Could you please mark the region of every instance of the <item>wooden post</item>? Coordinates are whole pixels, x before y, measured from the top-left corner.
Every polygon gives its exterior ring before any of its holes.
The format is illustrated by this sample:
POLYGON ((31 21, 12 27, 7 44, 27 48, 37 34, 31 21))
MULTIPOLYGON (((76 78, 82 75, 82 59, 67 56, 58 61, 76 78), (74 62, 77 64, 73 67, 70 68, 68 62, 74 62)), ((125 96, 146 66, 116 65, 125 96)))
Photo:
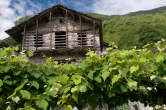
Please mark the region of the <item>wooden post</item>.
POLYGON ((52 12, 50 10, 49 23, 50 21, 49 27, 50 25, 50 31, 49 29, 50 33, 50 50, 52 50, 52 27, 51 23, 52 19, 52 12))
POLYGON ((80 26, 81 38, 81 49, 82 47, 82 18, 83 17, 79 16, 80 22, 80 26))
POLYGON ((68 48, 68 13, 66 9, 66 17, 65 15, 66 23, 65 21, 66 27, 66 48, 68 48))
POLYGON ((100 48, 101 48, 100 50, 102 53, 103 49, 103 37, 102 26, 102 22, 100 22, 99 29, 100 41, 100 48))
POLYGON ((99 110, 102 110, 103 107, 101 101, 99 104, 99 110))
POLYGON ((94 50, 95 48, 95 44, 96 40, 95 37, 96 33, 95 26, 95 21, 93 21, 93 28, 94 40, 93 44, 94 46, 94 50))
POLYGON ((26 23, 24 26, 24 34, 22 40, 22 51, 24 48, 25 43, 26 31, 26 23))
POLYGON ((37 52, 38 44, 38 17, 36 20, 36 46, 37 44, 36 50, 37 52))

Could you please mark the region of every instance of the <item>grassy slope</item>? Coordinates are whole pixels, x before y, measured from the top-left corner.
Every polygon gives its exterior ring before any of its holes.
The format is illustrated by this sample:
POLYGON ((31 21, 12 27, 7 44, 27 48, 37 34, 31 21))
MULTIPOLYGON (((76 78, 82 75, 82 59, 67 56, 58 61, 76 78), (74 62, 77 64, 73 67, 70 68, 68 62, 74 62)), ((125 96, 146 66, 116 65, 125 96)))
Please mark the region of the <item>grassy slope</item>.
MULTIPOLYGON (((101 19, 103 19, 103 29, 104 41, 109 43, 110 42, 114 42, 121 48, 131 48, 135 46, 140 47, 140 48, 147 43, 155 42, 162 39, 162 38, 166 39, 166 7, 163 7, 159 8, 147 11, 141 11, 133 13, 130 13, 126 15, 120 16, 112 16, 114 17, 102 15, 101 14, 101 19), (104 20, 104 16, 106 17, 104 20)), ((100 15, 98 14, 97 13, 97 17, 92 14, 89 13, 89 15, 94 16, 92 17, 100 18, 100 15)))

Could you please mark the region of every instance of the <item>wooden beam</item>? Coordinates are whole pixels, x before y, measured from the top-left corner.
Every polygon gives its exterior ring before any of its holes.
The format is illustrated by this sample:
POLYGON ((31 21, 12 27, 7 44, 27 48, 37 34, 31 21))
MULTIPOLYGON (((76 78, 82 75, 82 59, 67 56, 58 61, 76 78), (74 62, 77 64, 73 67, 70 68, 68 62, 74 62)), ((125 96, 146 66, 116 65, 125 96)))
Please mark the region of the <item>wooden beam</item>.
POLYGON ((93 44, 94 42, 94 49, 95 47, 96 41, 95 37, 96 35, 95 24, 95 20, 93 23, 93 30, 94 40, 93 44))
POLYGON ((51 25, 52 17, 52 12, 50 10, 49 22, 50 22, 49 26, 50 24, 50 30, 49 31, 51 35, 50 36, 50 49, 52 49, 52 23, 51 25))
POLYGON ((27 46, 27 43, 25 47, 26 47, 31 46, 30 47, 32 46, 32 47, 36 48, 33 46, 38 46, 42 45, 43 46, 39 48, 44 48, 50 46, 48 45, 36 44, 30 44, 27 46))
POLYGON ((22 40, 22 51, 24 49, 24 45, 26 34, 26 23, 24 26, 24 34, 22 40))
MULTIPOLYGON (((83 33, 89 34, 93 34, 95 33, 91 30, 87 31, 89 30, 82 30, 82 32, 83 33)), ((26 35, 29 36, 33 36, 37 33, 35 32, 27 32, 26 30, 26 35)), ((68 33, 80 33, 81 31, 81 30, 75 30, 71 31, 68 31, 68 33)), ((39 35, 40 34, 48 34, 50 32, 46 31, 41 31, 43 32, 38 32, 38 37, 39 35)), ((100 32, 96 32, 96 35, 100 34, 98 33, 100 32)), ((54 32, 60 32, 58 31, 51 31, 54 32)), ((63 36, 64 36, 64 35, 63 34, 63 36)))
MULTIPOLYGON (((37 39, 36 43, 38 44, 38 19, 36 19, 36 35, 37 39)), ((37 50, 38 46, 37 48, 36 46, 36 52, 37 50)))
POLYGON ((66 9, 66 17, 65 15, 66 23, 65 21, 66 27, 66 48, 68 48, 68 11, 66 9))
POLYGON ((103 50, 103 38, 102 25, 102 21, 99 26, 99 33, 100 39, 100 43, 101 53, 103 50))
POLYGON ((80 22, 80 26, 81 38, 81 49, 82 47, 82 20, 81 16, 79 16, 80 22))

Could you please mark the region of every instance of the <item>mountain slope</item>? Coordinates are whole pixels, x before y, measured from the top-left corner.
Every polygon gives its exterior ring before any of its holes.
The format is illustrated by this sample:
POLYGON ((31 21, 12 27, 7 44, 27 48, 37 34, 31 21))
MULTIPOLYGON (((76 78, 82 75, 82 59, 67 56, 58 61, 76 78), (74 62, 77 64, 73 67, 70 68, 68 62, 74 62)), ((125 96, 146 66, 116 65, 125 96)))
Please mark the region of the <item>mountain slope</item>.
POLYGON ((109 43, 110 42, 115 42, 120 48, 124 48, 127 49, 136 46, 140 48, 144 45, 148 43, 151 43, 156 42, 164 38, 165 40, 166 38, 166 14, 150 14, 152 15, 147 14, 148 15, 125 16, 122 16, 113 18, 109 20, 104 21, 103 24, 103 31, 104 41, 109 43))
POLYGON ((98 19, 101 19, 102 21, 111 19, 116 16, 120 16, 118 15, 111 15, 113 16, 99 14, 95 13, 84 13, 90 16, 94 17, 98 19))
POLYGON ((161 13, 165 13, 166 11, 166 6, 162 6, 164 7, 157 8, 150 10, 144 11, 132 12, 126 15, 128 15, 133 16, 143 14, 148 14, 161 13))
MULTIPOLYGON (((160 7, 162 8, 153 9, 153 10, 137 12, 128 14, 127 15, 108 17, 109 16, 105 16, 106 18, 102 15, 101 14, 101 19, 106 19, 103 22, 103 31, 104 41, 109 43, 111 42, 115 42, 120 48, 125 49, 134 48, 132 47, 136 46, 140 48, 144 45, 148 43, 151 43, 156 42, 162 39, 166 39, 166 7, 160 7)), ((100 18, 100 15, 98 14, 97 18, 100 18)), ((95 17, 93 14, 91 15, 94 17, 95 17)))

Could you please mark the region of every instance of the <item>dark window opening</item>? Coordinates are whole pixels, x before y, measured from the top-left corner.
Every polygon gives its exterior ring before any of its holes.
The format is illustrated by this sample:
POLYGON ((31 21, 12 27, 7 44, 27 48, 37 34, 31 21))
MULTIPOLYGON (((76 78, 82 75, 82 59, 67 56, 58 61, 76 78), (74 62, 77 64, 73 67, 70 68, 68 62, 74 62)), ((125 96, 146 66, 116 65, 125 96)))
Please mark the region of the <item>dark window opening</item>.
POLYGON ((80 46, 83 45, 81 46, 86 46, 87 44, 87 34, 85 33, 78 33, 78 45, 80 46))
POLYGON ((39 37, 35 36, 34 39, 34 47, 42 47, 44 42, 43 41, 43 40, 42 36, 37 36, 39 37))
POLYGON ((56 32, 55 35, 55 48, 57 49, 62 48, 66 48, 67 44, 66 46, 66 32, 62 31, 63 32, 56 32))
POLYGON ((63 22, 63 19, 59 19, 60 24, 64 23, 63 22))

